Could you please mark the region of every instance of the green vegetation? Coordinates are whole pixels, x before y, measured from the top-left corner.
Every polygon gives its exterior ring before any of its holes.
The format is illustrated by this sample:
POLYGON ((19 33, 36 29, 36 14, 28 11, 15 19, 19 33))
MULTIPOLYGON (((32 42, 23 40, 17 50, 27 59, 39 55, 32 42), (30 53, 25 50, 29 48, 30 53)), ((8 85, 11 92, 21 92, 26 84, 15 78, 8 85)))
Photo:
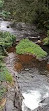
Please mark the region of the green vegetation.
POLYGON ((13 80, 11 75, 5 66, 2 66, 0 70, 0 81, 2 82, 9 81, 11 84, 12 80, 13 80))
POLYGON ((44 40, 43 38, 43 45, 49 45, 49 29, 47 32, 47 36, 44 40))
POLYGON ((0 103, 1 101, 4 97, 4 96, 6 93, 6 86, 3 84, 1 83, 5 82, 8 83, 6 82, 12 83, 13 82, 13 78, 9 71, 7 69, 5 65, 1 59, 0 62, 0 103))
POLYGON ((4 18, 5 19, 6 18, 7 20, 10 15, 10 12, 9 12, 2 10, 2 12, 0 12, 0 16, 4 18))
POLYGON ((0 9, 2 9, 4 2, 3 0, 0 0, 0 9))
POLYGON ((0 86, 0 101, 1 101, 6 91, 6 89, 2 86, 0 86))
POLYGON ((20 42, 16 47, 16 53, 21 54, 29 54, 27 53, 35 55, 37 58, 41 58, 46 56, 47 54, 40 46, 27 39, 24 39, 20 41, 20 42))
POLYGON ((9 71, 7 69, 3 61, 4 55, 5 57, 6 48, 10 47, 11 46, 15 43, 16 39, 16 37, 8 32, 0 32, 0 100, 1 100, 6 92, 5 90, 7 89, 4 87, 4 84, 2 89, 2 83, 4 82, 8 83, 6 82, 12 83, 13 82, 13 78, 9 71))
POLYGON ((4 4, 4 9, 10 12, 11 14, 11 18, 12 18, 17 21, 20 22, 21 21, 22 22, 26 22, 33 23, 37 24, 38 27, 43 28, 47 28, 48 29, 49 28, 48 23, 49 25, 49 0, 12 0, 12 3, 11 0, 7 1, 9 0, 3 0, 5 1, 4 4))
POLYGON ((1 83, 5 82, 8 83, 6 82, 12 83, 13 82, 13 78, 9 71, 7 69, 4 63, 2 63, 4 62, 0 60, 0 102, 4 97, 4 96, 6 93, 6 86, 3 84, 1 83))
POLYGON ((7 18, 8 18, 10 14, 11 13, 5 10, 3 10, 4 2, 4 0, 0 0, 0 17, 7 18))
POLYGON ((16 36, 11 34, 8 32, 0 32, 0 46, 2 46, 6 48, 11 46, 15 43, 16 39, 16 36))

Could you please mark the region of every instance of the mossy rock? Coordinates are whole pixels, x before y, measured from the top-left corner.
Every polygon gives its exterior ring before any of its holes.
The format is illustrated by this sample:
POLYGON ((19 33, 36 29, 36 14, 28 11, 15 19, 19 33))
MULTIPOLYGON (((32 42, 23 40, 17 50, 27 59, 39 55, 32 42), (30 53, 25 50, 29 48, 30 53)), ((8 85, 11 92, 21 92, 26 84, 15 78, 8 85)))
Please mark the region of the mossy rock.
POLYGON ((47 52, 46 52, 38 45, 28 39, 22 39, 16 47, 16 53, 19 54, 31 54, 36 56, 36 58, 42 58, 47 56, 47 52))

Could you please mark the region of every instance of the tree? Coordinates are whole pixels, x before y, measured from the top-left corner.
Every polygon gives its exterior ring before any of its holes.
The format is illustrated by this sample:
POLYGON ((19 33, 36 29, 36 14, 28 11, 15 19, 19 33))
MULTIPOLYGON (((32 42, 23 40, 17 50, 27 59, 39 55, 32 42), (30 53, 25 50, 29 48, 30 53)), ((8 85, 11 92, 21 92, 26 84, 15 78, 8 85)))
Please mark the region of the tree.
POLYGON ((12 0, 12 3, 11 0, 5 0, 5 3, 4 8, 8 10, 9 11, 10 11, 12 18, 17 20, 19 23, 19 21, 23 22, 36 23, 39 28, 40 26, 43 27, 45 27, 45 23, 49 20, 49 0, 12 0))
POLYGON ((2 0, 0 0, 0 12, 1 12, 3 7, 4 1, 2 0))

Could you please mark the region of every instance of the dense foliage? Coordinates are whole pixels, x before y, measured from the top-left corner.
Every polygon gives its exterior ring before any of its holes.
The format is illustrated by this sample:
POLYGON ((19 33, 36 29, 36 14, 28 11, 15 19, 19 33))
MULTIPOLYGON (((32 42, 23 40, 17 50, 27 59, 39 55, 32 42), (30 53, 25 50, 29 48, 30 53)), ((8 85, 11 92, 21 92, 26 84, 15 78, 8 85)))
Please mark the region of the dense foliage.
POLYGON ((11 0, 3 0, 5 1, 4 8, 8 10, 6 11, 10 11, 12 18, 18 20, 16 21, 28 22, 32 23, 36 23, 38 27, 42 28, 46 28, 49 29, 49 0, 12 0, 12 3, 11 0))
POLYGON ((20 41, 20 42, 16 47, 16 53, 21 54, 29 54, 27 53, 35 55, 37 58, 41 58, 46 56, 47 54, 40 46, 27 39, 24 39, 20 41))
POLYGON ((4 0, 0 0, 0 17, 4 18, 8 18, 10 14, 11 13, 3 9, 4 4, 4 0))

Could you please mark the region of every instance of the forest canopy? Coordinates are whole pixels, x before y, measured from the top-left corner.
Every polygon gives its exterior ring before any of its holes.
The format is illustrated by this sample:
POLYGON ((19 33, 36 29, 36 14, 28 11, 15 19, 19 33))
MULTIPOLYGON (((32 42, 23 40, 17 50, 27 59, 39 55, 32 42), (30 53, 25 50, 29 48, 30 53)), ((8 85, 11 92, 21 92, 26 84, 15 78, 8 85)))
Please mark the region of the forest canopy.
POLYGON ((49 23, 49 0, 12 0, 12 3, 11 0, 3 0, 5 1, 4 6, 5 10, 9 11, 10 12, 13 19, 17 19, 15 20, 19 22, 21 21, 22 22, 26 22, 33 23, 37 24, 38 27, 42 27, 43 29, 43 27, 49 29, 49 25, 48 27, 49 23))

